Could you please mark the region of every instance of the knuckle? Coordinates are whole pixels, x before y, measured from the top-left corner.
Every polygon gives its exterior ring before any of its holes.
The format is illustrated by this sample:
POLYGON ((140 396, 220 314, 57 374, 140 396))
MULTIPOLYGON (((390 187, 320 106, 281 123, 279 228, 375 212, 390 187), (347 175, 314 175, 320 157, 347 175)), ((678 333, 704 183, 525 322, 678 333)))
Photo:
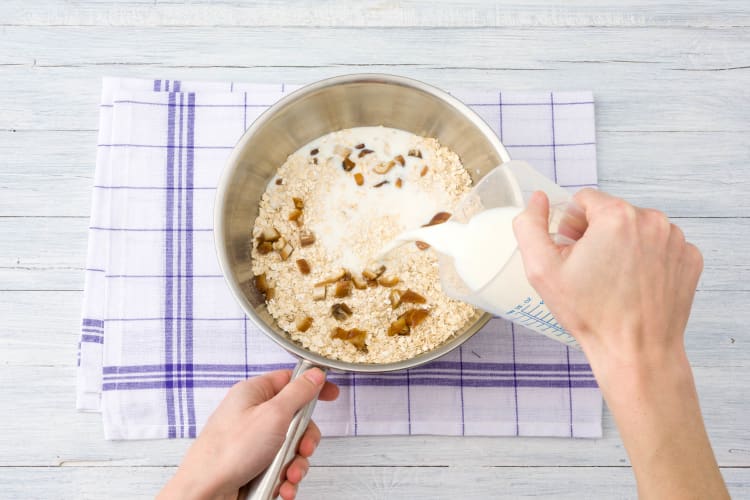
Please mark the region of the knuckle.
POLYGON ((611 209, 617 217, 623 220, 628 221, 632 221, 635 219, 636 213, 635 207, 627 202, 621 199, 617 199, 612 202, 611 209))
POLYGON ((684 233, 681 228, 677 226, 674 224, 670 224, 670 230, 674 236, 676 240, 677 241, 681 244, 684 244, 686 240, 684 233))
POLYGON ((578 201, 590 199, 597 196, 601 196, 602 193, 599 191, 590 187, 586 187, 576 192, 574 196, 573 195, 574 200, 578 200, 578 201))
POLYGON ((704 258, 701 252, 694 244, 688 243, 686 247, 686 254, 691 266, 701 273, 704 268, 704 258))
POLYGON ((613 199, 606 210, 608 218, 609 218, 612 224, 619 228, 633 226, 636 221, 637 213, 634 206, 620 199, 613 199))
POLYGON ((643 222, 650 227, 658 231, 666 231, 670 228, 670 224, 666 214, 658 210, 654 209, 643 209, 642 216, 643 222))
POLYGON ((529 282, 535 289, 542 285, 547 275, 548 268, 549 267, 540 261, 536 260, 526 265, 526 275, 529 282))

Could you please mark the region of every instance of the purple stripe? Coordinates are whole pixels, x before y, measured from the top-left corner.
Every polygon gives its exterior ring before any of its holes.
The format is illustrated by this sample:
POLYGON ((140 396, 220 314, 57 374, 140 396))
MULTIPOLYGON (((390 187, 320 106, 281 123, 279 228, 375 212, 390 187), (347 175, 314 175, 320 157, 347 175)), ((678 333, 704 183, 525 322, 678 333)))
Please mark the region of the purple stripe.
POLYGON ((243 316, 243 323, 244 345, 244 371, 245 379, 249 379, 248 362, 248 355, 247 332, 248 334, 247 325, 247 316, 243 316))
MULTIPOLYGON (((159 389, 172 389, 172 381, 145 381, 141 382, 105 383, 101 386, 104 391, 124 390, 159 389)), ((502 380, 477 379, 466 381, 463 386, 477 388, 487 388, 510 387, 514 386, 514 381, 510 379, 502 380)), ((517 383, 518 387, 551 388, 569 388, 568 381, 552 381, 519 379, 517 383)), ((357 385, 378 387, 382 386, 396 387, 406 385, 406 380, 385 380, 376 378, 359 376, 356 381, 357 385)), ((450 387, 461 387, 460 379, 412 378, 411 383, 416 385, 450 387)), ((232 379, 195 380, 190 385, 194 388, 229 388, 242 378, 232 379)), ((594 380, 573 381, 571 387, 578 389, 594 389, 599 388, 594 380)), ((353 377, 339 376, 328 377, 331 381, 341 386, 354 386, 353 377)), ((355 436, 358 431, 357 420, 355 410, 355 436)))
MULTIPOLYGON (((178 274, 168 275, 160 274, 158 275, 106 275, 106 278, 160 278, 162 279, 167 277, 174 278, 185 278, 189 276, 185 274, 178 274)), ((193 274, 188 277, 195 278, 223 278, 223 275, 217 274, 193 274)))
MULTIPOLYGON (((186 265, 185 272, 187 276, 185 298, 186 302, 185 309, 187 317, 193 317, 193 247, 194 241, 192 229, 193 225, 193 204, 194 156, 195 134, 195 93, 188 93, 187 149, 186 168, 187 166, 186 179, 186 222, 188 231, 186 233, 186 265)), ((193 324, 189 320, 186 324, 185 338, 186 348, 186 361, 188 368, 186 376, 188 382, 187 395, 188 425, 188 436, 192 438, 196 437, 196 425, 193 383, 193 324)))
MULTIPOLYGON (((97 147, 122 147, 145 148, 174 149, 180 149, 180 146, 171 143, 166 145, 154 144, 145 144, 123 143, 103 143, 101 144, 97 144, 97 147)), ((203 149, 226 150, 233 149, 234 146, 194 146, 193 149, 203 149)))
MULTIPOLYGON (((570 373, 570 369, 568 372, 568 384, 569 406, 570 432, 570 437, 573 437, 573 414, 572 391, 572 386, 573 382, 570 373)), ((566 358, 569 367, 570 365, 570 348, 566 345, 566 358)))
MULTIPOLYGON (((516 373, 478 372, 468 373, 455 370, 449 371, 445 370, 435 371, 414 369, 408 372, 379 373, 373 376, 385 379, 393 379, 402 378, 407 380, 412 376, 435 377, 461 377, 465 379, 474 378, 511 378, 516 379, 520 376, 516 373)), ((564 373, 560 374, 540 373, 523 373, 521 377, 529 379, 569 380, 567 378, 579 380, 594 378, 593 374, 587 374, 581 373, 568 375, 564 373)), ((205 377, 231 376, 236 377, 245 374, 244 365, 237 365, 237 369, 216 371, 210 370, 202 370, 198 367, 193 366, 193 373, 205 377)), ((104 378, 111 380, 127 378, 138 378, 145 379, 165 376, 163 371, 149 371, 142 373, 134 372, 128 373, 124 372, 104 374, 104 378)), ((187 370, 187 365, 172 366, 174 370, 187 370)), ((270 371, 261 367, 252 372, 263 373, 270 371)))
MULTIPOLYGON (((515 366, 518 371, 566 371, 569 365, 572 371, 590 371, 590 366, 584 363, 562 364, 526 363, 517 363, 515 366)), ((491 363, 463 362, 464 369, 494 370, 505 371, 512 371, 514 366, 512 363, 491 363)), ((436 368, 438 367, 442 368, 457 367, 460 363, 448 361, 436 361, 429 364, 428 366, 436 368)))
MULTIPOLYGON (((100 185, 94 185, 93 188, 98 189, 106 189, 117 190, 121 189, 134 190, 164 190, 171 189, 177 189, 173 187, 159 186, 134 186, 116 185, 112 186, 100 185)), ((196 186, 190 189, 194 190, 215 190, 218 188, 215 186, 196 186)), ((185 186, 181 189, 187 189, 185 186)))
MULTIPOLYGON (((105 321, 108 322, 141 321, 163 321, 168 319, 175 320, 183 319, 183 318, 169 317, 160 316, 162 317, 142 318, 106 318, 105 321)), ((184 318, 193 321, 242 321, 242 317, 230 318, 213 318, 201 317, 199 318, 193 317, 191 318, 184 318)))
POLYGON ((175 92, 179 92, 181 91, 180 87, 181 85, 181 81, 177 80, 174 83, 173 91, 175 92))
POLYGON ((104 340, 102 336, 88 335, 82 335, 81 338, 81 342, 94 343, 103 344, 104 340))
POLYGON ((105 270, 104 269, 92 268, 85 268, 85 271, 92 272, 105 272, 105 270))
POLYGON ((549 95, 550 99, 551 120, 552 138, 553 167, 554 182, 557 183, 557 176, 556 153, 555 132, 555 119, 554 108, 555 104, 553 98, 553 94, 551 91, 549 95))
POLYGON ((104 328, 104 322, 101 320, 94 319, 88 318, 83 318, 82 320, 82 324, 83 326, 104 328))
MULTIPOLYGON (((520 377, 528 374, 519 372, 534 372, 542 374, 549 374, 549 372, 562 372, 551 376, 566 376, 570 365, 571 376, 592 376, 589 365, 572 363, 568 364, 543 364, 517 363, 515 371, 513 363, 481 363, 463 362, 463 371, 479 371, 483 373, 504 372, 517 373, 520 377), (575 374, 576 371, 585 373, 575 374)), ((241 373, 246 369, 260 372, 283 369, 291 369, 295 365, 291 363, 270 363, 266 364, 193 364, 194 370, 219 372, 234 371, 241 373)), ((183 369, 175 364, 149 364, 146 365, 106 366, 102 368, 104 374, 121 373, 141 373, 165 371, 183 369)), ((443 361, 436 361, 423 366, 410 369, 411 374, 423 372, 433 372, 437 370, 451 370, 455 373, 461 369, 461 364, 457 362, 443 361)), ((378 376, 391 377, 404 375, 404 371, 379 373, 378 376)), ((236 320, 242 321, 243 317, 236 320)))
MULTIPOLYGON (((517 378, 516 350, 515 337, 514 324, 512 322, 510 323, 512 338, 512 345, 513 367, 514 392, 515 412, 516 435, 518 436, 520 434, 518 401, 517 378)), ((569 369, 570 365, 568 363, 568 373, 570 373, 569 369)))
MULTIPOLYGON (((502 103, 502 106, 506 107, 509 106, 546 106, 549 104, 546 102, 541 102, 537 103, 502 103)), ((594 104, 594 101, 573 101, 569 102, 557 102, 554 104, 558 106, 569 105, 579 105, 594 104)), ((486 106, 492 107, 500 105, 497 103, 469 103, 465 105, 472 106, 486 106)))
POLYGON ((461 415, 461 435, 465 435, 465 416, 464 393, 464 366, 463 361, 462 346, 459 346, 459 366, 460 393, 461 415))
MULTIPOLYGON (((131 375, 126 375, 104 376, 103 380, 106 382, 114 383, 136 381, 145 381, 149 380, 154 381, 161 381, 166 383, 166 379, 162 376, 157 374, 148 375, 136 374, 131 375)), ((191 382, 202 379, 206 380, 219 379, 243 380, 241 374, 233 373, 220 373, 202 374, 195 374, 191 382)), ((256 372, 252 375, 262 375, 263 372, 256 372)), ((183 387, 187 386, 183 383, 183 387)))
MULTIPOLYGON (((533 148, 540 147, 538 148, 549 147, 562 147, 581 146, 596 145, 596 142, 563 143, 554 143, 554 137, 553 135, 553 144, 503 144, 507 147, 514 148, 533 148)), ((557 106, 557 103, 554 105, 557 106)))
POLYGON ((165 83, 165 91, 168 92, 169 92, 169 88, 170 80, 166 80, 165 83))
MULTIPOLYGON (((165 302, 164 306, 166 314, 164 321, 165 337, 165 365, 167 369, 168 385, 172 387, 172 372, 171 368, 174 341, 173 336, 173 282, 172 278, 165 278, 165 302)), ((173 190, 167 190, 165 213, 165 225, 167 229, 165 235, 165 275, 171 275, 173 262, 173 236, 172 227, 174 204, 174 194, 173 190)), ((174 394, 172 390, 165 391, 169 431, 168 438, 177 437, 174 429, 175 421, 174 394)), ((170 93, 169 98, 167 141, 169 145, 173 145, 175 129, 175 95, 170 93)), ((174 186, 174 148, 167 148, 166 186, 174 186)))
MULTIPOLYGON (((195 364, 193 368, 197 371, 226 372, 244 372, 246 369, 254 372, 262 372, 294 368, 294 363, 271 363, 267 364, 246 365, 236 364, 229 364, 225 365, 215 364, 195 364)), ((174 365, 157 365, 152 364, 148 365, 116 366, 103 366, 103 375, 112 374, 162 372, 180 369, 174 365)))
POLYGON ((161 91, 161 81, 159 80, 154 80, 153 90, 156 91, 161 91))
MULTIPOLYGON (((273 103, 269 104, 247 103, 249 104, 211 104, 207 103, 203 104, 194 104, 189 105, 192 107, 201 108, 239 108, 243 107, 254 108, 268 108, 274 105, 273 103)), ((168 106, 168 103, 125 99, 121 100, 116 100, 112 102, 115 104, 135 104, 140 105, 163 106, 168 106)))
POLYGON ((356 373, 351 373, 349 377, 344 377, 339 380, 339 377, 333 376, 332 380, 339 385, 350 385, 352 389, 352 405, 353 409, 354 429, 354 435, 357 436, 358 434, 358 422, 357 409, 356 386, 356 373))
POLYGON ((405 372, 406 372, 407 408, 408 434, 411 436, 412 432, 411 404, 410 393, 411 386, 410 375, 410 371, 408 368, 405 372))
MULTIPOLYGON (((177 177, 177 189, 176 193, 177 207, 177 215, 176 224, 178 228, 183 228, 182 209, 183 154, 184 108, 184 95, 179 93, 178 122, 176 127, 177 133, 178 152, 176 169, 177 177)), ((176 373, 176 379, 178 419, 176 423, 176 432, 179 431, 179 437, 183 438, 185 426, 184 422, 182 389, 184 382, 182 369, 178 369, 176 373)), ((178 367, 186 366, 182 363, 182 331, 186 321, 178 319, 175 330, 175 342, 176 348, 174 352, 178 367)), ((183 301, 182 288, 182 279, 176 279, 176 298, 177 318, 182 317, 182 305, 183 301)), ((179 274, 182 274, 182 249, 184 232, 180 232, 177 239, 177 259, 176 268, 179 274)))
MULTIPOLYGON (((87 229, 94 230, 121 232, 170 232, 179 233, 188 231, 187 229, 175 228, 170 227, 164 228, 121 228, 105 227, 91 226, 87 229)), ((192 228, 189 232, 213 232, 213 228, 192 228)), ((170 193, 173 191, 169 189, 167 198, 170 198, 170 193)))
MULTIPOLYGON (((415 378, 423 378, 447 380, 458 380, 460 385, 462 380, 465 385, 475 381, 503 381, 518 382, 518 378, 511 375, 491 376, 484 374, 468 377, 455 373, 442 375, 438 374, 425 373, 419 375, 415 378)), ((107 382, 140 381, 152 380, 166 383, 168 379, 162 373, 144 374, 124 374, 104 375, 103 380, 107 382)), ((377 380, 379 384, 387 386, 400 384, 407 387, 407 394, 409 385, 415 374, 405 374, 398 377, 382 377, 382 373, 367 376, 373 381, 377 380)), ((245 374, 241 372, 211 373, 202 373, 196 369, 191 381, 202 379, 220 379, 229 378, 237 380, 242 380, 245 374)), ((539 381, 544 383, 553 382, 565 383, 564 387, 568 387, 568 379, 554 378, 541 375, 525 375, 519 380, 532 381, 539 381)), ((571 379, 571 383, 596 381, 593 376, 577 379, 571 379)), ((265 373, 264 371, 248 371, 248 377, 265 373)), ((342 375, 332 374, 333 379, 342 375)), ((93 338, 90 342, 96 342, 93 338)))

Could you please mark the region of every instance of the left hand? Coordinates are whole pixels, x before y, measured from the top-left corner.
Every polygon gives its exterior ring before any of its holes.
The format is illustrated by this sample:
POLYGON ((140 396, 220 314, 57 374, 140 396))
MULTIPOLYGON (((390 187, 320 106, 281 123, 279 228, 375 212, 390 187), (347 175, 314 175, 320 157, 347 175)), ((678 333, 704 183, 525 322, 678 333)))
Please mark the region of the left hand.
MULTIPOLYGON (((264 470, 271 462, 283 443, 290 421, 298 410, 316 397, 321 400, 332 401, 338 397, 339 390, 336 385, 325 381, 325 373, 314 367, 290 383, 291 371, 277 371, 236 383, 229 391, 222 402, 208 420, 204 429, 190 448, 175 475, 159 494, 158 498, 196 498, 237 499, 239 489, 264 470)), ((299 444, 298 453, 286 470, 286 478, 278 492, 284 500, 292 500, 296 497, 297 487, 309 469, 308 458, 312 455, 322 436, 315 423, 311 421, 299 444)))

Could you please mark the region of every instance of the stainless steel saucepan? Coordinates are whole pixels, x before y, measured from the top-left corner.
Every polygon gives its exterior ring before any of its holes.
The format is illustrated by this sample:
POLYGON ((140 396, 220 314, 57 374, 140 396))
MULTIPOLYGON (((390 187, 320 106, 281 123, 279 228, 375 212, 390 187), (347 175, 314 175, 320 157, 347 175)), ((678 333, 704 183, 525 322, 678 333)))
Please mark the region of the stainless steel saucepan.
MULTIPOLYGON (((312 367, 353 372, 377 373, 416 367, 440 357, 466 341, 490 319, 490 315, 481 312, 464 328, 439 347, 405 361, 383 364, 360 364, 328 359, 306 349, 289 339, 268 312, 263 298, 254 288, 251 262, 252 226, 258 213, 260 199, 271 179, 290 154, 314 139, 334 131, 354 127, 379 125, 401 129, 421 136, 432 137, 458 154, 475 182, 493 168, 510 159, 504 147, 489 126, 465 105, 445 92, 415 80, 383 74, 354 74, 327 79, 304 87, 283 98, 259 117, 241 138, 231 154, 219 184, 215 203, 214 230, 217 253, 225 277, 235 297, 249 317, 268 337, 300 359, 292 377, 297 377, 312 367)), ((286 441, 268 469, 251 483, 247 498, 266 499, 276 497, 284 468, 294 458, 299 441, 307 426, 315 405, 314 400, 296 414, 286 435, 286 441)))

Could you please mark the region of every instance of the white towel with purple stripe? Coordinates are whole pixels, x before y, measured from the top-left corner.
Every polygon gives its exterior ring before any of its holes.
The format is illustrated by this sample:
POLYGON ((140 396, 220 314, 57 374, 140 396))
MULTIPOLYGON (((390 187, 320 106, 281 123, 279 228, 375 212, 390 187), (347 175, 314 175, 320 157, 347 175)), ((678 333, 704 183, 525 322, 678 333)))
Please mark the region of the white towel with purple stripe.
MULTIPOLYGON (((238 307, 224 282, 214 253, 212 219, 215 186, 230 151, 249 124, 288 90, 285 86, 108 78, 104 80, 79 353, 77 405, 81 411, 102 411, 106 439, 195 437, 228 388, 238 380, 281 367, 292 367, 294 359, 259 332, 238 307)), ((497 318, 458 349, 428 365, 403 372, 377 375, 332 373, 329 377, 343 387, 338 402, 318 404, 314 417, 326 436, 396 434, 492 435, 601 437, 602 398, 585 358, 580 352, 497 318)), ((454 92, 494 128, 514 158, 526 160, 570 190, 597 183, 593 98, 590 92, 518 93, 496 92, 454 92)))

